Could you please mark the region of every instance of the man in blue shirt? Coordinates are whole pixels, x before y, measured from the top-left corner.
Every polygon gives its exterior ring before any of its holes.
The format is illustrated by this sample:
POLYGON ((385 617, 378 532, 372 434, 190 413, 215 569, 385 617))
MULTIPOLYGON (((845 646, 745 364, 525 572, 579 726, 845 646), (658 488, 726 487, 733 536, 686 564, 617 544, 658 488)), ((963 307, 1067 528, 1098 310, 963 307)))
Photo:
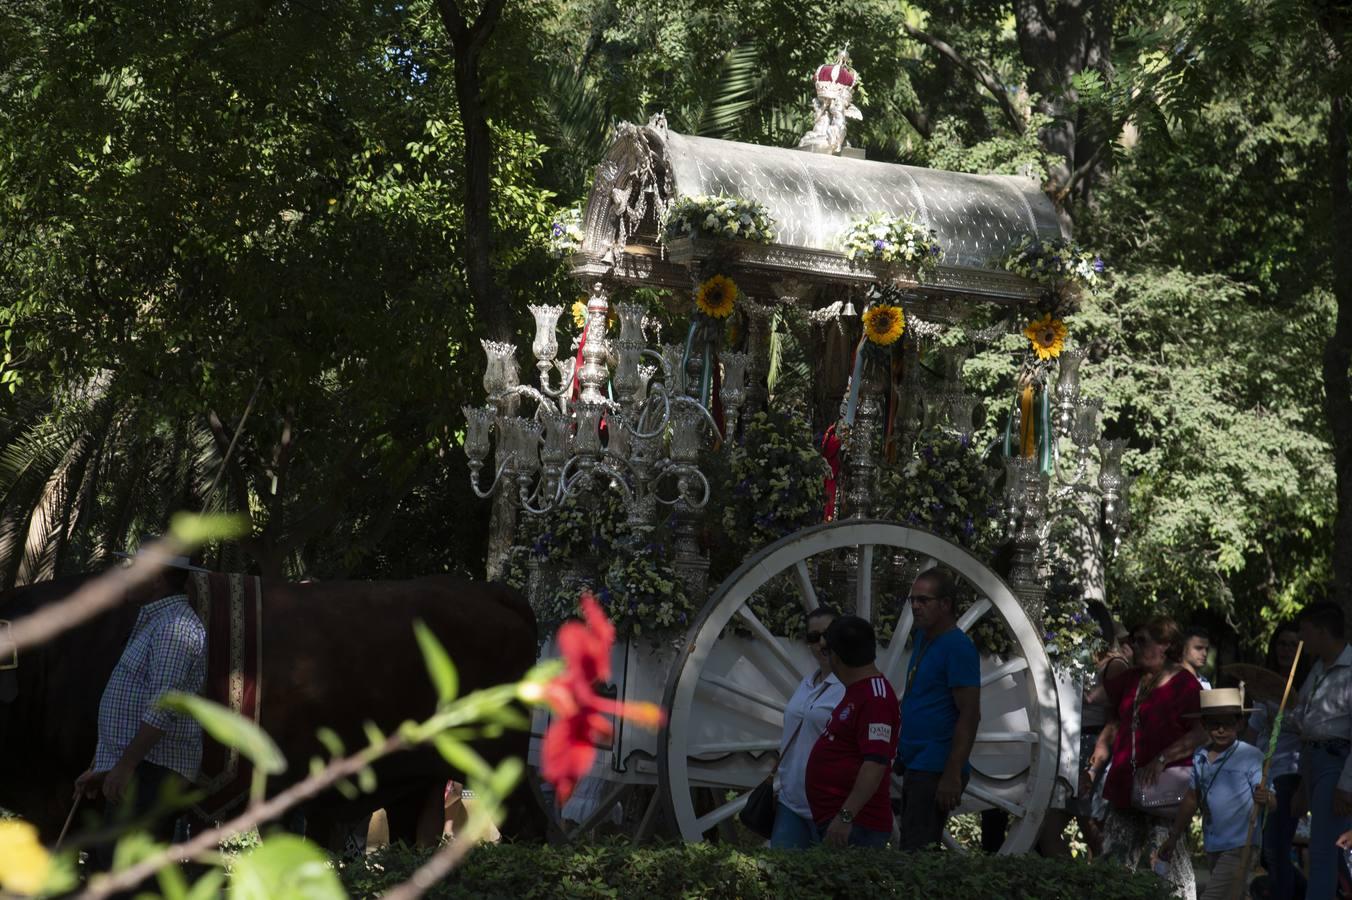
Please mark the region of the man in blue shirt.
POLYGON ((908 601, 912 606, 916 636, 909 661, 901 706, 901 724, 898 758, 903 774, 899 847, 903 850, 916 850, 939 846, 946 819, 958 804, 970 774, 969 760, 980 717, 980 656, 970 639, 957 626, 957 580, 952 571, 941 567, 924 572, 914 581, 908 601))
POLYGON ((1168 837, 1155 854, 1156 858, 1166 860, 1171 857, 1182 834, 1186 832, 1197 809, 1202 809, 1204 845, 1211 867, 1211 877, 1200 900, 1229 900, 1232 896, 1234 879, 1241 877, 1242 850, 1249 837, 1249 821, 1255 801, 1275 808, 1277 796, 1262 784, 1263 752, 1253 745, 1237 740, 1238 729, 1252 710, 1243 708, 1242 689, 1227 688, 1202 691, 1200 714, 1210 739, 1208 745, 1194 754, 1191 787, 1184 796, 1168 837))

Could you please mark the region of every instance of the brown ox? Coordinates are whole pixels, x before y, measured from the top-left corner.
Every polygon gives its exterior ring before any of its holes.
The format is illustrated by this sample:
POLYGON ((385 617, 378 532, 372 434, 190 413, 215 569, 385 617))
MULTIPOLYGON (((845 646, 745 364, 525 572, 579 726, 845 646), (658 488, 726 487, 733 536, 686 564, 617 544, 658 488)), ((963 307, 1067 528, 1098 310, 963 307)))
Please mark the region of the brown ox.
MULTIPOLYGON (((458 667, 462 693, 519 679, 534 663, 537 651, 535 617, 523 597, 505 586, 439 576, 396 582, 263 583, 261 726, 275 739, 290 765, 286 773, 268 780, 271 794, 304 777, 312 755, 327 756, 315 734, 324 725, 337 732, 351 752, 365 743, 363 724, 371 720, 388 734, 406 719, 421 720, 434 711, 435 695, 412 631, 415 619, 423 619, 442 642, 458 667)), ((45 840, 54 840, 69 809, 73 782, 91 761, 96 741, 97 708, 103 688, 129 636, 139 604, 127 602, 95 619, 68 631, 49 644, 21 653, 17 670, 0 673, 0 678, 17 678, 17 694, 7 703, 0 689, 0 805, 37 823, 45 840)), ((352 802, 331 791, 305 806, 306 833, 329 843, 336 824, 361 822, 379 807, 389 811, 392 838, 413 841, 418 813, 431 797, 438 803, 447 777, 461 778, 433 751, 422 750, 394 755, 376 764, 377 790, 352 802)), ((37 608, 65 597, 86 579, 79 577, 41 583, 0 595, 0 618, 15 620, 37 608)), ((507 828, 520 837, 542 835, 543 818, 524 787, 509 802, 507 828)), ((475 746, 491 764, 510 755, 525 757, 529 735, 513 731, 475 746)))

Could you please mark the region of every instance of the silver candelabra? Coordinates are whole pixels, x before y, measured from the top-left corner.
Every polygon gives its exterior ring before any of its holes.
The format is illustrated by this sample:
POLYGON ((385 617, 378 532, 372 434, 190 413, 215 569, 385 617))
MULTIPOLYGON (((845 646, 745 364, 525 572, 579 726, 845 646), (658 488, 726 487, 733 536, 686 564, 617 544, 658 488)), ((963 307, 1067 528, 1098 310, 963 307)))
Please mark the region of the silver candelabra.
MULTIPOLYGON (((489 401, 484 406, 464 406, 467 427, 464 446, 469 460, 471 487, 480 498, 510 490, 517 504, 530 514, 546 514, 565 498, 590 490, 617 490, 622 496, 629 522, 639 527, 656 524, 658 504, 675 507, 678 513, 692 515, 709 503, 710 485, 696 463, 709 435, 720 435, 716 422, 687 386, 686 351, 679 345, 648 346, 643 305, 615 304, 620 333, 613 339, 606 335, 612 308, 604 284, 597 282, 588 297, 585 324, 568 359, 558 359, 557 327, 563 306, 530 306, 536 329, 532 347, 538 373, 538 387, 521 384, 513 343, 482 341, 487 358, 483 384, 489 401), (493 453, 493 476, 485 487, 481 476, 491 449, 493 453), (522 400, 534 401, 534 413, 526 417, 517 413, 522 400)), ((731 430, 746 399, 747 353, 719 353, 722 370, 721 401, 731 430)))

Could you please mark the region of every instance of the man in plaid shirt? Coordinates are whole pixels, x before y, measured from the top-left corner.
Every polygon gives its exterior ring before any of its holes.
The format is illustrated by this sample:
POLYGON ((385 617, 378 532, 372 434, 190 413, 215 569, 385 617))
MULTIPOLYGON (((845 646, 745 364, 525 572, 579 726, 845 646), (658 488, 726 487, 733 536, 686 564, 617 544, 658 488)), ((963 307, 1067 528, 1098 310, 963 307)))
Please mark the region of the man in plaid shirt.
MULTIPOLYGON (((76 780, 76 793, 91 797, 102 796, 110 813, 130 794, 129 807, 122 810, 139 818, 155 808, 166 782, 181 779, 189 783, 197 778, 202 752, 202 731, 196 720, 155 706, 165 691, 201 692, 205 676, 206 631, 189 604, 186 592, 190 571, 203 571, 190 565, 187 557, 175 557, 163 569, 138 614, 130 638, 106 686, 99 707, 97 749, 92 767, 76 780)), ((172 837, 173 821, 168 819, 152 830, 161 841, 172 837)))

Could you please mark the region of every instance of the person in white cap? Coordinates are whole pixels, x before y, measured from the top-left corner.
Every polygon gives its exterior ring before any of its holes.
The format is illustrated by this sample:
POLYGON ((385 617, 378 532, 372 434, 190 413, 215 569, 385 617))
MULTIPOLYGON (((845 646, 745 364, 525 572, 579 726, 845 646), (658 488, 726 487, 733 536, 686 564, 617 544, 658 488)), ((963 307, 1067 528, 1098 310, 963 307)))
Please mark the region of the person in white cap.
POLYGON ((1211 876, 1199 900, 1230 900, 1235 879, 1241 877, 1242 850, 1248 839, 1249 818, 1255 802, 1274 808, 1277 796, 1262 784, 1263 752, 1254 746, 1237 739, 1238 732, 1251 710, 1243 708, 1243 689, 1226 688, 1201 691, 1200 711, 1189 716, 1200 716, 1209 737, 1209 744, 1194 754, 1191 786, 1183 797, 1168 837, 1156 853, 1157 860, 1169 860, 1198 808, 1202 810, 1204 846, 1211 866, 1211 876))
MULTIPOLYGON (((146 591, 129 638, 103 692, 99 707, 97 748, 92 766, 75 781, 75 792, 91 798, 102 797, 109 820, 121 816, 143 817, 154 812, 169 781, 191 782, 197 778, 202 752, 202 729, 195 719, 158 707, 156 702, 168 691, 199 693, 205 681, 206 631, 189 603, 186 591, 191 571, 205 571, 182 556, 166 559, 155 581, 146 591)), ((159 841, 172 837, 173 817, 163 818, 150 829, 159 841)), ((111 868, 111 845, 95 849, 95 863, 101 868, 111 868)))

